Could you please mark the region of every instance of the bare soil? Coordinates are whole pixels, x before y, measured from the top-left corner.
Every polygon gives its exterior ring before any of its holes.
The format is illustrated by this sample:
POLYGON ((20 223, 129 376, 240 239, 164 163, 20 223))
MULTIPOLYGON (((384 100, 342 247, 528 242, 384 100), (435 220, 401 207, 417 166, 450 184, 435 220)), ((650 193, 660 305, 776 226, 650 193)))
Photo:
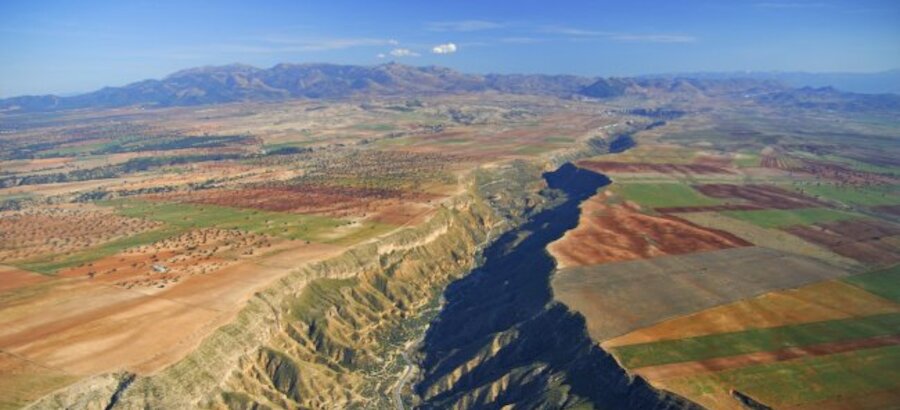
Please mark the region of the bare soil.
POLYGON ((709 197, 725 199, 737 199, 762 209, 787 209, 828 206, 829 205, 811 197, 770 185, 745 185, 723 184, 706 184, 702 185, 695 185, 694 189, 709 197))
POLYGON ((582 204, 582 213, 578 227, 566 233, 562 239, 551 244, 548 249, 556 259, 560 268, 646 258, 746 246, 752 244, 729 233, 702 227, 680 218, 670 215, 656 216, 644 214, 626 205, 608 205, 604 194, 598 194, 582 204))
POLYGON ((881 221, 857 220, 849 220, 818 224, 810 226, 797 226, 786 228, 788 232, 812 243, 818 244, 840 255, 854 259, 864 263, 876 265, 888 265, 900 262, 900 250, 891 241, 892 236, 900 235, 900 226, 881 221))

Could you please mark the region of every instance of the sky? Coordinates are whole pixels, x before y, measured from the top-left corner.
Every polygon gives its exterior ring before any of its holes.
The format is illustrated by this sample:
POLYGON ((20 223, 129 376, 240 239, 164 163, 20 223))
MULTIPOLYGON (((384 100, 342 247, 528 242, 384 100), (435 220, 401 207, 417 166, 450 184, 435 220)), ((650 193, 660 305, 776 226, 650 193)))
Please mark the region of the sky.
POLYGON ((507 0, 313 1, 177 1, 155 0, 83 1, 1 0, 0 5, 0 97, 30 94, 70 94, 152 78, 161 78, 178 70, 198 66, 242 63, 266 68, 279 63, 320 62, 373 65, 392 61, 414 65, 439 65, 475 73, 534 73, 614 76, 703 71, 760 71, 869 72, 900 68, 900 0, 661 0, 655 1, 507 0))

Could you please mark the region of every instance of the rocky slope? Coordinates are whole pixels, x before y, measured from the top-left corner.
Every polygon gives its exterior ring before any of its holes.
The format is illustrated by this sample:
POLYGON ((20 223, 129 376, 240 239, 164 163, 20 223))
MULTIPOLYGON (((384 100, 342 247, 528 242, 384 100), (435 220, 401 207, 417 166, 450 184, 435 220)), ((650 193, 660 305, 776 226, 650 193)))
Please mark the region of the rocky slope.
MULTIPOLYGON (((521 162, 471 174, 468 192, 456 198, 427 223, 357 247, 339 257, 299 270, 255 295, 232 323, 219 329, 184 360, 154 375, 112 374, 90 378, 40 400, 32 408, 246 408, 380 408, 413 406, 470 408, 493 407, 507 401, 561 408, 587 404, 650 404, 656 408, 685 407, 681 399, 656 391, 625 373, 587 338, 582 319, 548 300, 547 277, 517 278, 517 285, 525 293, 509 292, 510 296, 527 304, 488 306, 482 320, 463 327, 464 331, 446 340, 449 344, 479 331, 478 323, 488 326, 510 309, 523 312, 525 321, 481 339, 477 349, 464 351, 473 358, 458 362, 464 355, 451 352, 443 363, 455 363, 452 367, 434 366, 436 356, 428 351, 428 337, 420 354, 406 355, 410 345, 421 337, 439 309, 442 293, 447 285, 469 273, 480 263, 490 263, 491 255, 481 255, 485 248, 505 247, 522 232, 514 227, 536 223, 534 217, 551 208, 567 212, 574 202, 557 189, 547 189, 537 165, 521 162), (421 364, 424 376, 418 376, 410 364, 421 364), (475 383, 485 374, 491 375, 491 382, 475 383), (535 290, 541 298, 530 298, 535 290)), ((444 313, 428 336, 446 335, 447 320, 444 313)), ((499 276, 483 290, 496 293, 499 276)))

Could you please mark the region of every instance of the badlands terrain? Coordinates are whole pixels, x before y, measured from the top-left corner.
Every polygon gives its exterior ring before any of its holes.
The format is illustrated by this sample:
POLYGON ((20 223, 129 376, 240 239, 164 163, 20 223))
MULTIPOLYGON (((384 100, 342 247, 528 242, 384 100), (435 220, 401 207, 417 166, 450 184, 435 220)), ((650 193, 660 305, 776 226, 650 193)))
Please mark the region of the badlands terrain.
POLYGON ((831 88, 793 88, 766 80, 661 78, 605 79, 566 76, 471 75, 437 67, 282 65, 265 70, 246 66, 207 67, 73 97, 39 96, 0 100, 0 408, 233 408, 237 409, 342 408, 484 408, 835 409, 896 408, 900 402, 900 96, 845 93, 831 88))

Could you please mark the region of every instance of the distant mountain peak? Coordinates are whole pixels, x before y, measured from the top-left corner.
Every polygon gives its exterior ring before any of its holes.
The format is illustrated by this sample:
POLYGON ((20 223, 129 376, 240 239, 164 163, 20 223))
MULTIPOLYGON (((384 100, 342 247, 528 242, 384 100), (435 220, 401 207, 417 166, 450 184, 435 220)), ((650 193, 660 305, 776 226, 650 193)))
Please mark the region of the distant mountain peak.
MULTIPOLYGON (((832 89, 801 89, 789 94, 788 89, 769 79, 728 78, 718 79, 701 79, 684 77, 596 78, 569 75, 495 74, 481 75, 464 73, 442 66, 409 66, 392 61, 380 65, 361 66, 320 63, 283 63, 264 69, 242 64, 197 67, 176 72, 160 80, 145 80, 119 87, 108 87, 89 93, 65 97, 49 95, 16 97, 0 100, 0 112, 21 112, 89 108, 120 107, 134 105, 153 107, 184 106, 249 101, 280 101, 295 98, 322 99, 342 99, 358 95, 373 96, 420 96, 490 91, 515 94, 545 95, 566 98, 572 97, 606 99, 627 94, 644 94, 651 90, 672 93, 711 93, 743 95, 752 90, 754 95, 768 95, 768 101, 783 104, 794 104, 798 98, 817 99, 830 98, 829 106, 840 104, 831 100, 842 98, 839 91, 832 89)), ((892 104, 890 99, 880 99, 878 104, 892 104)))

